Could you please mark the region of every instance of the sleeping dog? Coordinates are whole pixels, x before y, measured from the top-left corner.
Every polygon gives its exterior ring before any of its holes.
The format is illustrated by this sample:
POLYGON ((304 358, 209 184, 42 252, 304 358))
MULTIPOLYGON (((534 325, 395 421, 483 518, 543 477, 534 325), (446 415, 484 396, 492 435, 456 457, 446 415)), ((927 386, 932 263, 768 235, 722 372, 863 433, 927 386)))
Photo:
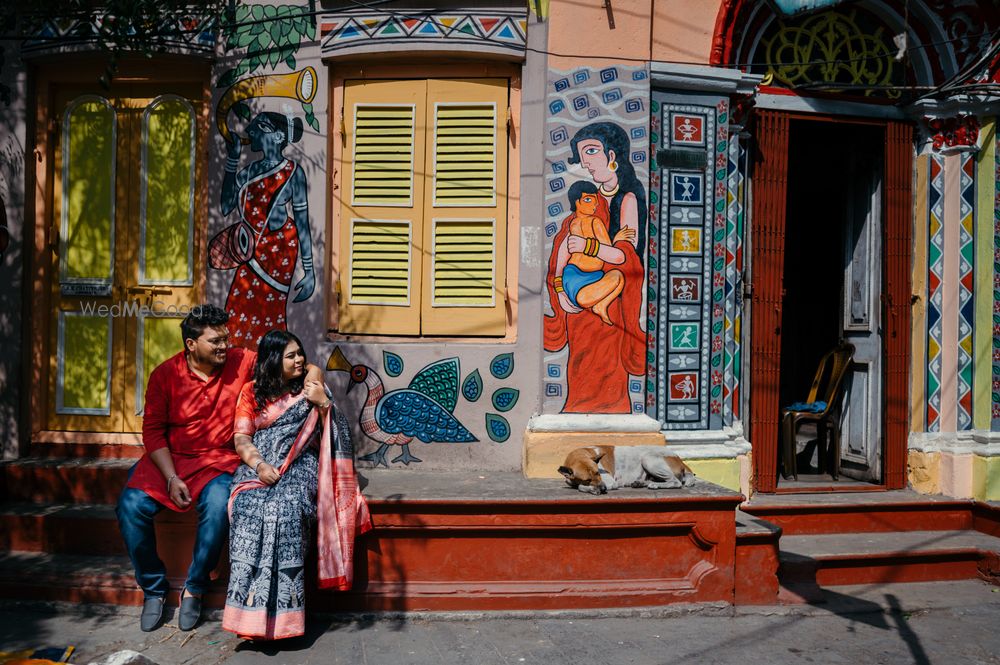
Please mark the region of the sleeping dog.
POLYGON ((602 494, 610 490, 625 487, 645 487, 651 489, 675 488, 695 484, 695 476, 689 467, 674 453, 661 446, 590 446, 576 449, 569 453, 559 470, 570 486, 591 494, 602 494))

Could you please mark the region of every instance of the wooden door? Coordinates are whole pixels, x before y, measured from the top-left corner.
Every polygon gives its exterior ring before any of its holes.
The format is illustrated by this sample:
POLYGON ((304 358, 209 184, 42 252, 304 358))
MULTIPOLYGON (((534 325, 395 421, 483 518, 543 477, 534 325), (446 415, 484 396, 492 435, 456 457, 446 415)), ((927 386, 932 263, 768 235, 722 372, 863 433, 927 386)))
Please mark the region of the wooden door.
POLYGON ((843 476, 864 481, 879 482, 881 478, 882 448, 881 423, 883 392, 882 369, 882 324, 879 304, 882 287, 883 169, 882 145, 872 146, 859 141, 849 147, 848 166, 849 179, 844 193, 845 217, 843 226, 844 258, 840 337, 851 343, 855 348, 852 364, 844 378, 841 449, 841 472, 843 476))
POLYGON ((199 299, 201 258, 195 231, 200 221, 195 205, 200 177, 200 85, 127 85, 96 93, 66 87, 56 97, 57 128, 53 195, 53 232, 58 239, 51 275, 52 312, 50 326, 48 430, 107 432, 139 431, 145 380, 153 366, 182 349, 178 322, 199 299))
POLYGON ((884 466, 883 481, 887 489, 905 488, 907 480, 908 396, 909 387, 911 324, 911 276, 913 215, 913 127, 906 123, 888 122, 886 128, 885 164, 885 225, 882 254, 883 258, 884 288, 883 293, 885 403, 883 420, 884 444, 884 466))
POLYGON ((757 491, 774 492, 776 487, 776 471, 779 434, 779 403, 781 332, 785 227, 787 206, 789 115, 781 112, 758 111, 756 131, 758 146, 754 164, 753 201, 751 224, 752 252, 752 312, 750 378, 750 439, 753 443, 753 453, 757 491))

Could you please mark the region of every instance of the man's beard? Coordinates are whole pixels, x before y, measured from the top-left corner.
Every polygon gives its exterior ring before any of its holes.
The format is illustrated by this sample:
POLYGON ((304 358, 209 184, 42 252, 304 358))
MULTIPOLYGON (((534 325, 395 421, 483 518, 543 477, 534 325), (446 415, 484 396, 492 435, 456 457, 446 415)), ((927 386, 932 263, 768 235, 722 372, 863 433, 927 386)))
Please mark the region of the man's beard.
POLYGON ((197 353, 193 354, 195 362, 199 364, 209 365, 218 367, 224 365, 226 357, 224 351, 220 358, 215 350, 214 350, 204 354, 197 353))

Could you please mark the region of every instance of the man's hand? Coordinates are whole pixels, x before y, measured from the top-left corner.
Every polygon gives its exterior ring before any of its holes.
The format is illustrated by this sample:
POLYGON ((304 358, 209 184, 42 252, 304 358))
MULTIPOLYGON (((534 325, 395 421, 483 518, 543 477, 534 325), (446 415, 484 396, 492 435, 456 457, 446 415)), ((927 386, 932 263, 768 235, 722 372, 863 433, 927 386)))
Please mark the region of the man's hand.
POLYGON ((257 469, 257 473, 260 480, 267 485, 274 485, 281 477, 277 469, 266 462, 261 462, 257 469))
POLYGON ((191 499, 190 492, 187 486, 180 477, 175 477, 169 483, 168 494, 171 500, 181 509, 187 509, 191 503, 191 499))

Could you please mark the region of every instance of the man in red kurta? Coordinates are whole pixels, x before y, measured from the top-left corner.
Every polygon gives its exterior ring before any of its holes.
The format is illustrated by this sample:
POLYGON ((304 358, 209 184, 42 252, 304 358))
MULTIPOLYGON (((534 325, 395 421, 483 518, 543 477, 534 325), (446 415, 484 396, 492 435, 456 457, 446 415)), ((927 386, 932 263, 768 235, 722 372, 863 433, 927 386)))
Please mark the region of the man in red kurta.
MULTIPOLYGON (((240 348, 229 348, 228 312, 208 304, 194 307, 180 325, 185 349, 160 365, 151 373, 146 389, 143 424, 143 442, 147 452, 130 472, 129 480, 119 500, 117 511, 120 528, 135 570, 136 582, 144 590, 145 599, 140 624, 143 631, 153 631, 162 621, 163 607, 169 586, 164 565, 157 552, 153 517, 165 508, 180 512, 197 507, 198 525, 192 560, 181 596, 178 624, 183 631, 193 629, 201 615, 201 599, 226 541, 228 529, 227 507, 232 475, 241 462, 232 442, 236 403, 243 385, 252 379, 257 354, 240 348)), ((309 366, 309 378, 322 378, 320 368, 309 366)))

